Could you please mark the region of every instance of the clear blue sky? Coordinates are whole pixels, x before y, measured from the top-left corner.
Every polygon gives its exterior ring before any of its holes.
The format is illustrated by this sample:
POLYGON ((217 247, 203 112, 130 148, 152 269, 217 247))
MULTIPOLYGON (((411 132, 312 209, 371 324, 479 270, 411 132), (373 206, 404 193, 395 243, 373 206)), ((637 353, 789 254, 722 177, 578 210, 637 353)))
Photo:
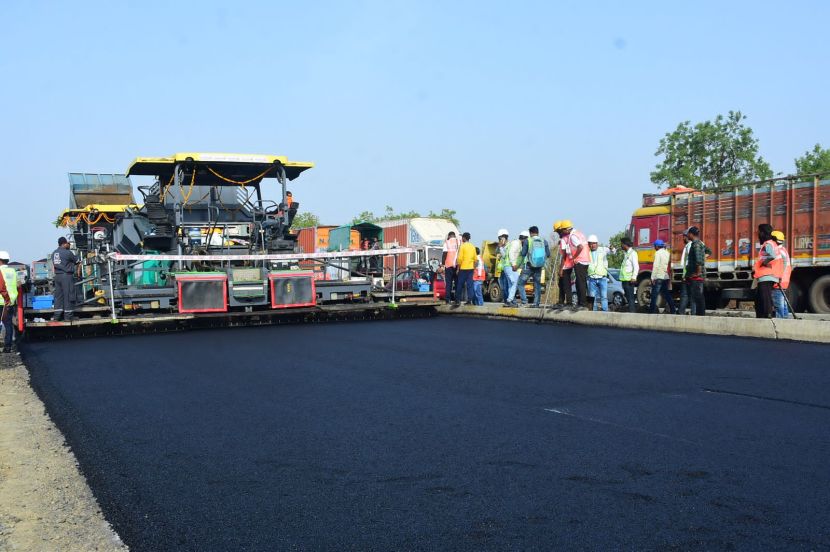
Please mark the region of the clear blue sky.
POLYGON ((135 156, 167 155, 179 151, 274 153, 318 164, 291 186, 300 203, 329 223, 342 223, 363 210, 381 212, 387 203, 399 210, 454 208, 476 243, 506 226, 513 234, 535 223, 547 233, 555 219, 570 218, 586 233, 597 233, 602 240, 626 225, 642 193, 655 190, 648 178, 659 138, 683 120, 701 121, 735 108, 746 113, 775 172, 793 172, 793 159, 818 142, 830 147, 828 1, 737 2, 394 2, 6 2, 0 9, 5 28, 0 38, 0 100, 3 209, 0 221, 0 249, 10 249, 13 258, 28 261, 52 250, 58 233, 50 224, 68 203, 67 172, 123 172, 135 156))

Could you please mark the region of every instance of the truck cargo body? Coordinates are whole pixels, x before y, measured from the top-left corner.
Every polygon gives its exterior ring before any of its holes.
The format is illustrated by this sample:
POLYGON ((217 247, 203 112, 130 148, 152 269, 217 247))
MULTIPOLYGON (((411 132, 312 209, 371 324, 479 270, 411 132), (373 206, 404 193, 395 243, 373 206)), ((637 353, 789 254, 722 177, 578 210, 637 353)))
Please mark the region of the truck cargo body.
MULTIPOLYGON (((403 247, 417 248, 417 252, 406 255, 397 255, 395 262, 399 269, 407 266, 436 264, 440 264, 443 245, 449 232, 454 232, 460 238, 460 233, 457 227, 452 221, 440 218, 424 217, 379 222, 378 225, 384 229, 384 248, 403 247)), ((391 256, 384 259, 384 272, 391 274, 393 261, 391 256)))
POLYGON ((680 259, 684 244, 682 235, 689 226, 697 226, 701 232, 701 238, 711 251, 706 261, 706 289, 709 301, 715 306, 722 306, 731 299, 741 300, 751 298, 752 269, 761 246, 757 237, 757 225, 767 223, 786 234, 785 244, 793 263, 792 283, 788 294, 796 311, 806 307, 815 312, 830 312, 830 179, 815 179, 804 181, 780 179, 723 190, 645 195, 642 208, 635 211, 630 230, 640 261, 640 290, 648 289, 654 255, 653 242, 660 238, 671 246, 673 275, 676 281, 680 281, 682 270, 680 259))

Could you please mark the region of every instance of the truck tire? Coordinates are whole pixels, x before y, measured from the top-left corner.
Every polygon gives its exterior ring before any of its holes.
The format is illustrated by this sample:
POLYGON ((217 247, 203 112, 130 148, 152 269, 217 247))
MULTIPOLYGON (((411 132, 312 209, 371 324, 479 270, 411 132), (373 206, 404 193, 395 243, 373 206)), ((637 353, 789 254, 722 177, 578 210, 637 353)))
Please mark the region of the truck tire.
POLYGON ((493 280, 488 287, 487 298, 490 302, 499 303, 503 301, 501 288, 497 280, 493 280))
POLYGON ((651 295, 651 280, 647 278, 641 281, 637 286, 636 295, 639 310, 645 309, 646 311, 650 307, 651 295))
POLYGON ((830 273, 816 279, 810 287, 808 295, 808 302, 810 310, 814 313, 823 314, 830 314, 830 273))

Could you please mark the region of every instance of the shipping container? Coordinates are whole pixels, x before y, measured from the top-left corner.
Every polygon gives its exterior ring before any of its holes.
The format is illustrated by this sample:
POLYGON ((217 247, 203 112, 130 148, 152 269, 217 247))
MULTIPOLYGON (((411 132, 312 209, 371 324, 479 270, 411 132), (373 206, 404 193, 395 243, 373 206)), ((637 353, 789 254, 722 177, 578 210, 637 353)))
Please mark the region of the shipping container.
POLYGON ((722 306, 731 299, 742 300, 751 298, 752 270, 761 246, 757 236, 757 225, 767 223, 786 234, 785 245, 793 261, 793 272, 788 296, 796 311, 806 307, 815 312, 830 313, 830 180, 817 177, 810 179, 788 177, 726 189, 698 191, 694 190, 674 190, 669 193, 643 195, 643 206, 634 213, 629 231, 640 260, 638 300, 647 300, 654 254, 653 243, 658 238, 671 245, 674 280, 680 280, 682 269, 680 259, 684 244, 682 235, 689 226, 697 226, 701 232, 701 238, 711 251, 706 263, 706 289, 708 303, 712 306, 722 306))

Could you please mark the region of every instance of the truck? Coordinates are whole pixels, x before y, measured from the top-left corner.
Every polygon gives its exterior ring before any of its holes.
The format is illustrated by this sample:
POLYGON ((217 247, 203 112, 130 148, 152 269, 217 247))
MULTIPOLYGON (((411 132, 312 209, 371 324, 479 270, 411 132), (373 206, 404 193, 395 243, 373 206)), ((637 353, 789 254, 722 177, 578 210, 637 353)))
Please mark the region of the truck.
POLYGON ((637 298, 641 306, 649 303, 655 240, 660 239, 670 244, 673 282, 682 281, 681 255, 684 246, 683 234, 688 227, 697 226, 701 232, 701 238, 712 253, 707 256, 705 292, 708 308, 724 308, 732 299, 737 302, 753 299, 752 270, 761 245, 756 237, 758 224, 768 223, 786 235, 785 244, 792 260, 793 270, 788 296, 793 309, 799 312, 806 310, 816 313, 830 313, 830 174, 811 174, 777 178, 725 188, 698 190, 678 186, 662 192, 643 195, 642 204, 633 214, 627 232, 638 253, 641 268, 637 278, 637 298))
MULTIPOLYGON (((416 253, 396 255, 395 263, 398 268, 410 266, 429 266, 436 271, 441 262, 443 246, 449 232, 454 232, 460 238, 460 232, 455 223, 447 219, 431 217, 412 218, 378 222, 378 225, 384 229, 384 239, 383 248, 390 249, 401 247, 407 247, 415 249, 416 253)), ((384 273, 391 274, 393 259, 389 257, 384 260, 384 273)))

